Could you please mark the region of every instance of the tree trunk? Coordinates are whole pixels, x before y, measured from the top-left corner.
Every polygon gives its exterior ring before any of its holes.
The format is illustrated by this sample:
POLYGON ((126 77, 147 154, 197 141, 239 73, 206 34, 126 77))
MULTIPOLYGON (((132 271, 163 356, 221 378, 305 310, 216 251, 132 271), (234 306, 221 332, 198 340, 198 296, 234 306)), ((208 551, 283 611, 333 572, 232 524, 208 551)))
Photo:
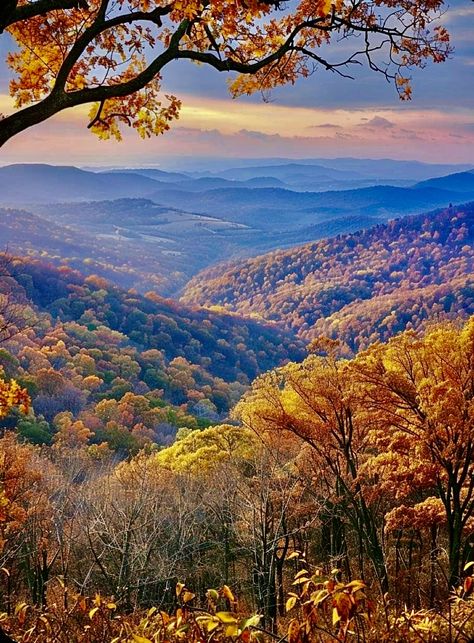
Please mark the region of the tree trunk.
POLYGON ((436 595, 435 596, 436 588, 436 572, 437 550, 437 533, 438 529, 436 525, 431 526, 430 558, 430 570, 429 605, 430 609, 434 607, 436 595))
POLYGON ((450 589, 456 588, 460 583, 461 579, 460 575, 461 553, 461 536, 462 526, 461 517, 458 511, 454 511, 448 528, 449 544, 449 585, 450 589))

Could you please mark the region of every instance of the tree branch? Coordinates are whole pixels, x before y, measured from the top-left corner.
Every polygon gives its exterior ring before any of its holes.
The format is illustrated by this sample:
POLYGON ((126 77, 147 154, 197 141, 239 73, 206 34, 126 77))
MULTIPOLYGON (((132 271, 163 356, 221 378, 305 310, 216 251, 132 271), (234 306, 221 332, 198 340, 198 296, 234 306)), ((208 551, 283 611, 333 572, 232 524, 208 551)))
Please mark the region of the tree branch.
POLYGON ((54 10, 81 9, 87 10, 89 7, 87 0, 43 0, 18 6, 18 0, 4 0, 0 9, 0 35, 8 27, 20 21, 27 20, 38 16, 42 16, 54 10))

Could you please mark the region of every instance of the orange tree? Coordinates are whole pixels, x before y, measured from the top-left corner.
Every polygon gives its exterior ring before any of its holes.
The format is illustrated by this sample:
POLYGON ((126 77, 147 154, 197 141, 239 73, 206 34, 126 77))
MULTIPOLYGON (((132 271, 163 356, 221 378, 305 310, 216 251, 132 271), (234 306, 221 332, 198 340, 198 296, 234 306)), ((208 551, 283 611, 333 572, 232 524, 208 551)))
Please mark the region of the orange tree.
POLYGON ((13 112, 0 119, 0 146, 20 132, 44 121, 62 110, 80 105, 91 104, 89 127, 101 137, 120 136, 120 124, 134 127, 142 137, 163 133, 179 114, 180 100, 162 90, 161 73, 167 65, 183 59, 207 65, 221 72, 233 72, 229 90, 234 95, 270 90, 274 87, 310 75, 316 66, 348 77, 351 66, 363 61, 394 83, 401 97, 409 99, 411 90, 406 70, 423 64, 428 60, 442 62, 449 53, 449 36, 442 26, 429 28, 442 9, 443 0, 302 0, 285 3, 274 0, 6 0, 0 6, 0 33, 8 32, 15 43, 6 59, 14 75, 9 88, 14 101, 13 112))
POLYGON ((397 507, 386 517, 387 523, 397 525, 444 522, 448 537, 449 585, 454 588, 460 583, 462 567, 473 559, 474 503, 474 317, 462 328, 447 324, 434 327, 421 339, 409 331, 394 338, 386 345, 375 344, 352 362, 353 377, 371 417, 370 441, 374 450, 372 456, 363 466, 360 474, 371 482, 375 495, 384 493, 398 500, 397 507))
POLYGON ((320 521, 328 526, 333 564, 348 566, 347 544, 348 540, 347 528, 349 523, 372 564, 382 592, 388 591, 388 577, 381 537, 381 518, 368 500, 366 490, 360 485, 360 469, 367 457, 370 422, 366 407, 359 401, 359 385, 349 371, 350 363, 337 357, 337 347, 328 343, 328 356, 311 355, 300 364, 291 363, 276 371, 267 373, 257 379, 235 408, 235 414, 244 426, 255 432, 272 448, 276 439, 293 437, 303 448, 299 466, 308 470, 305 475, 314 480, 314 493, 321 504, 320 521))

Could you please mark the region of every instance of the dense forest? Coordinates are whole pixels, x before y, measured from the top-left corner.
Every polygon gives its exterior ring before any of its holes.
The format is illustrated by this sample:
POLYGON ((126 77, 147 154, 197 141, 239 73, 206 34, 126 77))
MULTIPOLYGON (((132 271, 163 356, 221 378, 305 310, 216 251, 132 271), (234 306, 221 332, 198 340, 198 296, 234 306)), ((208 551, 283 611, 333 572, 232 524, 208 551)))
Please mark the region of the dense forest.
MULTIPOLYGON (((474 636, 474 549, 472 539, 474 523, 474 317, 465 326, 440 324, 422 337, 409 330, 384 344, 378 343, 351 359, 341 358, 339 343, 326 339, 313 344, 313 355, 260 376, 237 404, 230 423, 199 430, 192 426, 181 430, 173 444, 163 449, 151 444, 132 457, 118 459, 105 442, 94 443, 94 432, 103 439, 91 415, 73 423, 68 413, 60 413, 52 446, 36 446, 21 438, 19 431, 6 432, 0 440, 1 460, 0 562, 5 579, 1 596, 1 629, 22 643, 46 641, 63 642, 253 641, 276 640, 290 643, 360 641, 470 642, 474 636)), ((25 422, 31 415, 27 391, 5 375, 0 387, 2 416, 19 413, 25 422)), ((57 352, 61 344, 48 343, 57 352)))
POLYGON ((6 0, 0 3, 0 264, 0 643, 474 643, 474 173, 472 161, 474 93, 467 77, 474 58, 469 10, 438 0, 6 0), (371 84, 381 78, 400 100, 411 100, 418 71, 428 68, 418 104, 398 110, 371 84), (111 141, 102 154, 79 134, 80 124, 99 139, 111 141), (238 109, 223 102, 227 93, 234 99, 258 94, 271 108, 246 99, 238 109), (341 92, 332 81, 353 80, 352 92, 341 92), (372 158, 336 158, 365 150, 372 158), (160 139, 183 117, 171 139, 160 139), (132 135, 154 140, 137 147, 132 135), (382 158, 388 149, 400 160, 382 158), (335 158, 310 158, 315 152, 335 158))
MULTIPOLYGON (((178 427, 196 428, 225 417, 252 380, 259 374, 290 359, 301 358, 304 354, 301 342, 271 326, 227 314, 190 308, 150 293, 145 297, 131 291, 125 291, 98 277, 86 277, 66 267, 59 268, 37 261, 4 256, 1 281, 0 309, 0 364, 6 377, 15 379, 28 389, 32 402, 32 413, 18 422, 17 429, 21 435, 36 443, 50 443, 61 430, 81 431, 85 426, 95 434, 94 442, 106 442, 112 449, 127 453, 150 443, 166 444, 173 440, 178 427)), ((11 418, 5 425, 15 426, 16 418, 11 418)))
POLYGON ((0 279, 0 566, 3 579, 0 594, 0 632, 19 643, 201 642, 278 640, 282 643, 412 641, 466 643, 474 638, 474 317, 462 324, 474 310, 472 205, 394 221, 366 232, 341 236, 210 271, 192 282, 182 302, 118 287, 98 276, 28 258, 2 255, 0 279), (193 305, 206 296, 207 309, 193 305))
POLYGON ((474 313, 474 203, 421 215, 406 217, 356 233, 338 236, 288 250, 278 251, 229 265, 222 264, 206 269, 189 282, 181 299, 187 303, 220 306, 224 309, 276 322, 308 341, 321 335, 340 339, 352 352, 379 339, 385 340, 406 328, 422 328, 428 320, 456 319, 474 313))
POLYGON ((104 278, 31 258, 2 255, 0 279, 0 570, 0 633, 19 643, 119 643, 277 641, 284 643, 411 641, 467 643, 474 638, 474 316, 468 320, 474 302, 472 205, 394 221, 366 232, 341 236, 209 272, 191 285, 182 302, 118 287, 104 278), (193 304, 206 295, 207 309, 193 304))

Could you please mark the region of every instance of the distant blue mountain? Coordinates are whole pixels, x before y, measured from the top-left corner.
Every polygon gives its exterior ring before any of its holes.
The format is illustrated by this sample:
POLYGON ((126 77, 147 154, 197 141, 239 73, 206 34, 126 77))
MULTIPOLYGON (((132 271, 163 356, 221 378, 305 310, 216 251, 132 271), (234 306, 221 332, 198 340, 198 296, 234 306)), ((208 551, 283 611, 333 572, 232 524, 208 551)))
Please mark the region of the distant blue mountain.
POLYGON ((56 202, 66 200, 81 200, 103 199, 123 197, 139 197, 148 195, 160 187, 160 183, 150 178, 132 173, 97 173, 85 171, 71 166, 54 166, 42 164, 18 164, 0 167, 0 205, 35 202, 56 202))
POLYGON ((430 189, 439 189, 448 190, 465 193, 474 194, 474 170, 469 170, 471 171, 456 173, 441 177, 430 179, 419 183, 414 186, 415 188, 430 189))

